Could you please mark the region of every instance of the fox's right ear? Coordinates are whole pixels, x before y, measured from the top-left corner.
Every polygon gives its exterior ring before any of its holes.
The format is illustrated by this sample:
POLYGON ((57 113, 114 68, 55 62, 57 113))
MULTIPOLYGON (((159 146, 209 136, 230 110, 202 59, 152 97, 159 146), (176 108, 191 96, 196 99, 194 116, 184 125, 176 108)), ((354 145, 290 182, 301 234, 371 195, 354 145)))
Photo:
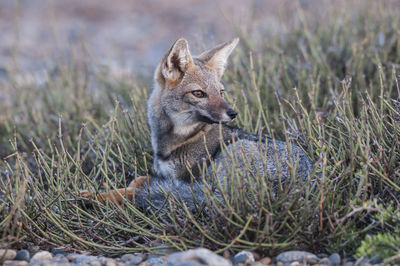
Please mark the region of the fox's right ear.
POLYGON ((198 60, 199 59, 205 62, 206 64, 217 72, 218 78, 221 78, 225 70, 228 58, 232 52, 233 50, 237 45, 239 41, 239 38, 235 38, 230 41, 225 43, 223 43, 205 52, 198 56, 198 60))
POLYGON ((155 73, 155 77, 160 86, 164 88, 166 84, 173 86, 177 84, 182 78, 187 69, 193 65, 193 59, 190 53, 188 43, 185 38, 178 39, 164 56, 162 60, 155 73))

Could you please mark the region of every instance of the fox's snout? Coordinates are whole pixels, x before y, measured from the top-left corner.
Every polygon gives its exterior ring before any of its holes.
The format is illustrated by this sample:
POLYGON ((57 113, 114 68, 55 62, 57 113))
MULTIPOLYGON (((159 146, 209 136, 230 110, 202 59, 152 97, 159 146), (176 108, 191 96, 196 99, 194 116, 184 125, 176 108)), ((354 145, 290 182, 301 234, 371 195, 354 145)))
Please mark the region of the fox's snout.
POLYGON ((228 122, 234 119, 238 114, 238 112, 233 109, 232 108, 229 103, 226 102, 222 97, 218 96, 215 97, 217 98, 206 99, 204 100, 208 102, 208 104, 199 106, 200 112, 201 113, 212 121, 212 123, 223 123, 228 122))
POLYGON ((228 108, 227 115, 233 120, 237 115, 239 113, 231 108, 229 110, 228 108))

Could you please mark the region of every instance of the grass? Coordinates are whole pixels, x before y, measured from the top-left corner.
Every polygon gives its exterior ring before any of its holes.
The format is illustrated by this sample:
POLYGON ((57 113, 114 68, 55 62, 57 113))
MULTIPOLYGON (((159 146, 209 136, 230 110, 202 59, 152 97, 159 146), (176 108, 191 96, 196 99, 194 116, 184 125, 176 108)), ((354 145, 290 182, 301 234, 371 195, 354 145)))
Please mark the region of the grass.
MULTIPOLYGON (((291 189, 295 177, 274 194, 260 176, 256 178, 261 185, 245 189, 243 179, 252 177, 251 173, 238 173, 233 164, 231 188, 225 191, 229 204, 221 204, 206 187, 208 212, 191 213, 173 196, 167 203, 171 209, 167 218, 157 213, 147 213, 136 208, 133 202, 125 201, 121 207, 108 202, 104 206, 94 200, 86 201, 73 194, 78 190, 92 188, 99 191, 122 187, 137 176, 151 174, 152 154, 146 117, 146 100, 151 86, 134 76, 115 77, 105 68, 99 68, 91 56, 86 56, 84 64, 56 62, 56 69, 49 69, 44 82, 22 82, 17 73, 8 71, 9 80, 2 80, 0 90, 8 101, 0 107, 0 157, 4 159, 0 164, 0 213, 1 243, 11 247, 22 247, 30 241, 42 247, 61 246, 71 250, 83 250, 111 255, 144 250, 159 252, 164 248, 186 249, 203 245, 218 252, 250 249, 266 255, 274 255, 283 250, 299 249, 317 252, 337 252, 349 256, 355 254, 358 247, 371 246, 371 239, 379 240, 379 234, 399 233, 400 187, 400 92, 399 84, 400 52, 400 27, 399 6, 389 1, 368 1, 368 5, 342 0, 339 4, 326 4, 323 12, 317 13, 309 9, 298 8, 293 17, 282 13, 275 29, 261 29, 256 25, 236 27, 242 46, 235 51, 224 77, 229 101, 240 111, 236 124, 249 131, 294 141, 303 148, 315 163, 314 177, 320 177, 313 187, 308 181, 297 189, 291 189)), ((372 256, 370 249, 360 247, 356 256, 372 256)), ((392 246, 394 252, 386 252, 395 260, 399 250, 392 246)))

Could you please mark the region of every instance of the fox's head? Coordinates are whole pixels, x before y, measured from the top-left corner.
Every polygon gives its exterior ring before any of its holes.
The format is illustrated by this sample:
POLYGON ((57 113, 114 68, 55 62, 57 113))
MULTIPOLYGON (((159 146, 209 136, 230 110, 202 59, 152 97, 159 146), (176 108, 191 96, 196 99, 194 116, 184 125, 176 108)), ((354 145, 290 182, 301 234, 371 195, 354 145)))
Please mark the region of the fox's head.
POLYGON ((187 39, 179 38, 164 56, 159 65, 155 73, 155 79, 160 89, 158 97, 161 103, 161 107, 165 113, 172 121, 175 125, 184 126, 188 126, 200 123, 222 123, 227 122, 235 118, 237 113, 224 98, 224 87, 220 81, 225 69, 228 58, 240 39, 236 38, 226 43, 221 44, 207 51, 196 57, 192 57, 190 53, 187 39))

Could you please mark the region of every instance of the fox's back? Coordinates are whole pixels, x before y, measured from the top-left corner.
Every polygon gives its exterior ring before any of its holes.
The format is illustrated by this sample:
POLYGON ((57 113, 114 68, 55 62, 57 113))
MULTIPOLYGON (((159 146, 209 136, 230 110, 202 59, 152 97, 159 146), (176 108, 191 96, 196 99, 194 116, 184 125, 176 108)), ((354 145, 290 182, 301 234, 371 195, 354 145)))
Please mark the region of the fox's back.
POLYGON ((279 180, 284 181, 288 176, 290 171, 294 170, 297 180, 304 180, 312 169, 312 163, 309 158, 300 147, 295 144, 255 135, 239 130, 238 137, 226 145, 212 158, 213 164, 209 167, 209 171, 215 171, 218 178, 223 179, 228 177, 236 173, 249 173, 256 178, 265 178, 270 181, 279 180))

